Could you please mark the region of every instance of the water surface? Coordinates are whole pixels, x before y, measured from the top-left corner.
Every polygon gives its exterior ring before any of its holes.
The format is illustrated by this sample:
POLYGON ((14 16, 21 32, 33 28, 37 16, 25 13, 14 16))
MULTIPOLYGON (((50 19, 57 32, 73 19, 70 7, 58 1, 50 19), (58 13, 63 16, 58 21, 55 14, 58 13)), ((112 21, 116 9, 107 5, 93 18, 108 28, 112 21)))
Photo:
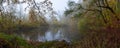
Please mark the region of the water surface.
POLYGON ((47 41, 51 41, 56 40, 61 41, 59 40, 64 40, 69 42, 72 41, 80 40, 81 35, 80 34, 79 30, 78 29, 74 27, 74 28, 66 26, 60 27, 51 26, 47 27, 41 26, 43 27, 39 27, 31 31, 27 32, 22 32, 24 31, 18 32, 17 31, 16 35, 21 37, 27 40, 38 41, 43 41, 41 42, 47 41))

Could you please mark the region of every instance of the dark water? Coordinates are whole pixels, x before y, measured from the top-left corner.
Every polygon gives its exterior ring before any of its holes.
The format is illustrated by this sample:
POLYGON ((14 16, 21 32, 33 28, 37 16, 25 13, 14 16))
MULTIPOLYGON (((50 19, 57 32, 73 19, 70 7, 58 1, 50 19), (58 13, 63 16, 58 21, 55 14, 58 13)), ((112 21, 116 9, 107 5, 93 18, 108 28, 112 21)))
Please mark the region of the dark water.
POLYGON ((24 32, 20 31, 22 32, 17 32, 16 35, 21 37, 27 40, 38 41, 44 41, 42 42, 47 41, 51 41, 56 40, 60 41, 61 40, 65 40, 69 42, 71 41, 75 41, 80 40, 81 36, 81 35, 77 28, 75 27, 66 27, 68 26, 64 27, 57 27, 53 26, 47 27, 41 26, 43 27, 39 27, 31 31, 27 32, 24 32))

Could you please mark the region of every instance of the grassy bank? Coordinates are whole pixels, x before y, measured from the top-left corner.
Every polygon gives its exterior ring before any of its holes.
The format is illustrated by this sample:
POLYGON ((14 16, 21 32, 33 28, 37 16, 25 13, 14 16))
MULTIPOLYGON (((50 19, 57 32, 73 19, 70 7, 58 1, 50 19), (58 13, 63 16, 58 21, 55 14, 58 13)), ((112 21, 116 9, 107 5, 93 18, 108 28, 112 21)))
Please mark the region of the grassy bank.
POLYGON ((3 33, 0 33, 0 48, 22 48, 27 47, 25 48, 35 47, 30 45, 32 44, 27 43, 26 41, 19 37, 17 37, 13 35, 7 35, 3 33))
POLYGON ((13 35, 9 35, 2 33, 0 33, 0 48, 69 48, 70 46, 67 42, 63 41, 57 41, 43 42, 37 42, 31 41, 27 41, 19 37, 17 37, 13 35))

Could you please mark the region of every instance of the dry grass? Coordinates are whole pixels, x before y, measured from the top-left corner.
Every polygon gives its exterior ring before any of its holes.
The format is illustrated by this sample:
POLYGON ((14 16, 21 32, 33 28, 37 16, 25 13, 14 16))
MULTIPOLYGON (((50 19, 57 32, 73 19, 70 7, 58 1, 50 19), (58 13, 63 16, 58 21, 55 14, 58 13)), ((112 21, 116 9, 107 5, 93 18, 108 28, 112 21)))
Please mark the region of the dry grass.
POLYGON ((100 29, 96 31, 88 32, 86 35, 82 40, 74 44, 75 46, 73 46, 73 48, 77 47, 76 48, 120 48, 120 29, 119 28, 106 28, 106 29, 100 29), (76 45, 75 44, 76 44, 76 45))

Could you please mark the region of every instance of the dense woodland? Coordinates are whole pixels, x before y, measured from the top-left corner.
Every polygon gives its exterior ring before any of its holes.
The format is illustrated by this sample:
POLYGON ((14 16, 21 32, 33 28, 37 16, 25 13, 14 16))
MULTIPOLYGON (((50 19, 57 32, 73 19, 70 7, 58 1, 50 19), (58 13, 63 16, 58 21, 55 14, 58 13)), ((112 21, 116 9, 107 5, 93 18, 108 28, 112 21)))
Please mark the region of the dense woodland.
POLYGON ((4 48, 6 45, 6 48, 120 48, 120 0, 83 0, 83 2, 77 1, 79 2, 77 2, 70 0, 67 2, 68 6, 68 8, 66 8, 63 15, 61 15, 55 11, 54 10, 52 6, 52 2, 49 0, 45 0, 41 2, 37 2, 34 0, 22 0, 24 1, 16 0, 0 0, 0 48, 4 48), (60 41, 41 42, 27 41, 18 37, 13 37, 15 36, 11 33, 17 32, 20 30, 30 30, 37 28, 42 26, 56 26, 60 27, 65 26, 69 26, 71 27, 78 28, 80 33, 81 33, 83 37, 82 37, 80 41, 74 41, 70 43, 68 43, 65 41, 64 40, 60 41), (21 4, 27 4, 27 5, 24 10, 25 11, 18 10, 18 8, 23 9, 19 7, 16 7, 21 4), (63 16, 59 18, 61 20, 58 20, 56 16, 63 16), (16 42, 11 42, 11 41, 15 41, 16 42), (49 17, 50 19, 47 18, 49 17), (10 38, 9 36, 10 34, 10 38))

